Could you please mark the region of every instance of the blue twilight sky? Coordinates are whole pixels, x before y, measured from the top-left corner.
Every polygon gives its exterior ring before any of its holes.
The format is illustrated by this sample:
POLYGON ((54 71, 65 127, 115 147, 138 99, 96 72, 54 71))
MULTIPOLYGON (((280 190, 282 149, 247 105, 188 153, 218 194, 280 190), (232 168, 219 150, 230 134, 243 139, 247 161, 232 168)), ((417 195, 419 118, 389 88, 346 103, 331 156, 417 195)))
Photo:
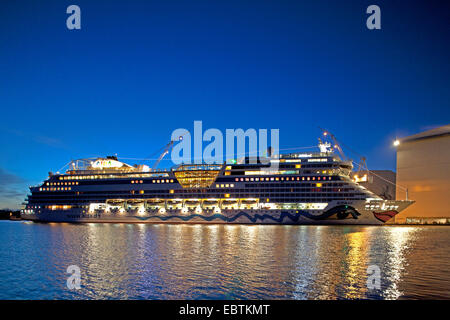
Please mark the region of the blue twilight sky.
POLYGON ((320 126, 329 129, 346 145, 366 156, 370 169, 395 169, 395 151, 391 144, 395 138, 450 123, 449 59, 450 27, 450 1, 355 1, 345 0, 284 1, 206 0, 100 1, 96 0, 20 1, 1 0, 0 5, 0 99, 1 115, 0 138, 0 207, 17 207, 23 199, 29 185, 38 183, 46 177, 49 170, 56 171, 73 158, 100 156, 116 153, 120 156, 142 158, 152 155, 169 141, 172 131, 177 128, 192 129, 194 120, 202 120, 205 128, 280 128, 280 148, 316 145, 320 126), (75 3, 81 7, 81 30, 67 30, 66 25, 66 7, 75 3), (381 7, 381 30, 367 30, 365 9, 373 3, 381 7))

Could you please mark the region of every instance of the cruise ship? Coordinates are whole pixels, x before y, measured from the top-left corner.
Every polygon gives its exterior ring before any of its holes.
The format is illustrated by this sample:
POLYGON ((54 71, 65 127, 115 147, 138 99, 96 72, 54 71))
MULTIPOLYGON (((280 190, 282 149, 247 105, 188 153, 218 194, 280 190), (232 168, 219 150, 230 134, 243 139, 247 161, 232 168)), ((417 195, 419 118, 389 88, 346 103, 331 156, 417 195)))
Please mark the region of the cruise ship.
POLYGON ((48 178, 39 185, 31 187, 22 211, 22 219, 43 222, 62 222, 83 223, 90 222, 129 223, 172 223, 257 224, 355 224, 378 225, 385 223, 414 202, 409 200, 386 200, 374 194, 350 178, 353 165, 351 160, 341 159, 330 143, 319 140, 318 152, 281 154, 263 159, 246 157, 221 164, 182 164, 169 169, 155 170, 146 165, 129 165, 112 156, 94 159, 81 159, 72 161, 65 173, 49 173, 48 178))

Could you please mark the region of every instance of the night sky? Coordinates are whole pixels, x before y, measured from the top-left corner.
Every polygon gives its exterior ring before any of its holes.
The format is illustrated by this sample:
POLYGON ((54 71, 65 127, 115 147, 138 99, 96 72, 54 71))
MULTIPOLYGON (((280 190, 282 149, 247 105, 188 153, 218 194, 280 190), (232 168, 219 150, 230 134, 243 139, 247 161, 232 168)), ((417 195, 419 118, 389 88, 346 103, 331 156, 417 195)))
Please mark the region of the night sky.
MULTIPOLYGON (((100 1, 9 1, 1 0, 0 5, 0 99, 1 115, 0 138, 0 207, 18 208, 30 186, 47 178, 48 171, 56 171, 72 159, 117 154, 121 157, 144 158, 151 156, 168 142, 174 128, 193 129, 193 120, 202 120, 204 128, 280 129, 280 145, 282 149, 316 145, 322 127, 332 131, 346 146, 366 156, 369 169, 395 169, 395 150, 392 146, 393 139, 450 123, 450 50, 450 1, 444 1, 288 1, 221 1, 217 0, 100 1), (81 7, 81 30, 68 30, 66 9, 71 3, 81 7), (381 30, 368 30, 366 9, 371 3, 381 7, 381 30)), ((357 155, 344 148, 349 157, 358 160, 357 155)), ((169 160, 161 166, 170 166, 169 160)))

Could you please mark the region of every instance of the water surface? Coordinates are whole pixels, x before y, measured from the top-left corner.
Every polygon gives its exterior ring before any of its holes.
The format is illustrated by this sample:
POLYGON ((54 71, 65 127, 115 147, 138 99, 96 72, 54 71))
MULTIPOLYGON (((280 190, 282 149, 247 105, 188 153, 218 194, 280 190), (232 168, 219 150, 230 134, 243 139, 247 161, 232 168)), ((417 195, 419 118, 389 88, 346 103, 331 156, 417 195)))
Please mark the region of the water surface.
POLYGON ((434 226, 304 226, 137 224, 67 224, 0 221, 0 299, 354 299, 424 299, 437 298, 450 299, 450 246, 450 227, 434 226), (69 265, 78 265, 81 271, 81 290, 69 290, 66 285, 69 265), (367 289, 367 267, 375 264, 380 267, 381 289, 367 289))

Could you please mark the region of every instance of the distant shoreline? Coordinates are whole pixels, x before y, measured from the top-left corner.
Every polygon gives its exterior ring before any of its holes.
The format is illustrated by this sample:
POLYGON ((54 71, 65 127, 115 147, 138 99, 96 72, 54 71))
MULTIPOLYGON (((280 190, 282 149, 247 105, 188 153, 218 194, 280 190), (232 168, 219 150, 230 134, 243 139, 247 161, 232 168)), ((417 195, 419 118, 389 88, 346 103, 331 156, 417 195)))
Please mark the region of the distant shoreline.
POLYGON ((4 210, 0 210, 0 220, 21 220, 20 211, 18 210, 8 210, 2 209, 4 210))

